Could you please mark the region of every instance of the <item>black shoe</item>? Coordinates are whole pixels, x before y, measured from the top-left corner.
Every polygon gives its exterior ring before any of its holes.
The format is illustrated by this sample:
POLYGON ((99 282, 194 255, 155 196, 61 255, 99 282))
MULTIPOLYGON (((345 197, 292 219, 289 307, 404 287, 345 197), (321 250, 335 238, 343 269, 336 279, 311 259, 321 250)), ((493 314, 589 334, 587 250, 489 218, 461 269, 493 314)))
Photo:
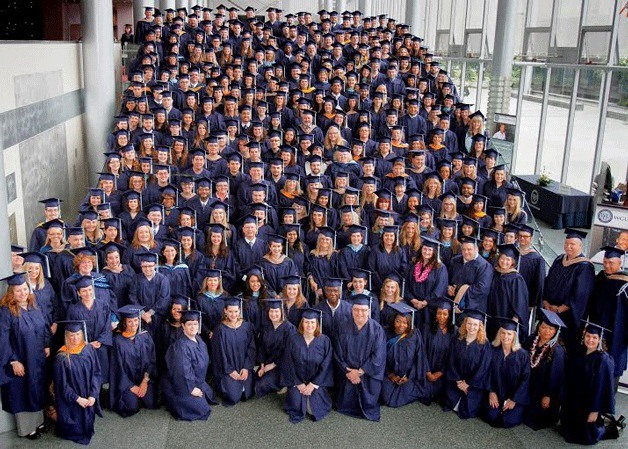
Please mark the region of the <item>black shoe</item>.
POLYGON ((37 432, 42 433, 40 434, 47 433, 50 429, 50 425, 46 422, 44 422, 44 423, 37 427, 37 432))
POLYGON ((27 439, 32 440, 36 440, 42 437, 41 433, 38 431, 36 431, 24 437, 27 439))

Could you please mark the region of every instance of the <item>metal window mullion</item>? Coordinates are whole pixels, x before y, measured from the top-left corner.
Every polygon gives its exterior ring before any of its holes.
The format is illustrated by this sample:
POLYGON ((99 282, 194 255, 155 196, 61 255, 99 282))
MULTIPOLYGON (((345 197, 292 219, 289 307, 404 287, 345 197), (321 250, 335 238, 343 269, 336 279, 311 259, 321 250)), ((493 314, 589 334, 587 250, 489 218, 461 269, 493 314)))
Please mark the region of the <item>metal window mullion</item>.
POLYGON ((521 67, 520 83, 518 91, 516 113, 515 111, 516 119, 515 136, 514 138, 513 149, 510 167, 510 174, 514 173, 516 169, 516 161, 518 149, 519 134, 521 130, 521 119, 523 100, 525 85, 523 77, 524 67, 521 67))
POLYGON ((572 141, 573 128, 579 84, 580 72, 579 68, 575 70, 574 77, 573 88, 570 100, 570 105, 568 114, 567 129, 564 148, 563 159, 560 183, 567 183, 567 178, 569 166, 572 141))
MULTIPOLYGON (((483 85, 484 67, 484 63, 482 60, 479 64, 478 73, 478 77, 476 87, 476 106, 477 106, 476 110, 480 110, 481 106, 482 91, 483 85)), ((492 118, 491 121, 492 123, 492 118)))
POLYGON ((463 96, 464 96, 464 92, 466 84, 466 72, 467 62, 465 59, 462 64, 461 73, 460 91, 463 96))
POLYGON ((582 55, 581 55, 584 38, 584 34, 583 29, 586 19, 587 12, 589 3, 589 0, 582 0, 582 5, 580 13, 578 31, 577 49, 576 50, 577 58, 576 63, 579 63, 582 59, 582 55))
POLYGON ((488 0, 484 0, 483 5, 482 27, 481 32, 481 39, 480 58, 483 58, 482 59, 486 57, 485 46, 486 34, 487 27, 486 25, 487 21, 488 9, 487 4, 488 0))
POLYGON ((591 191, 592 193, 593 180, 600 168, 603 147, 607 114, 613 71, 611 69, 605 73, 600 101, 600 112, 598 118, 598 126, 593 164, 591 178, 591 191))
POLYGON ((548 106, 549 95, 551 76, 552 68, 547 66, 546 73, 546 79, 544 89, 543 91, 542 106, 539 122, 540 122, 539 129, 539 133, 537 141, 537 151, 535 163, 535 174, 540 173, 541 169, 543 151, 545 127, 545 122, 548 106))
POLYGON ((549 34, 548 51, 548 55, 550 54, 550 50, 552 46, 555 39, 558 18, 557 17, 557 5, 559 0, 553 0, 552 7, 550 27, 549 34))
POLYGON ((619 0, 615 0, 614 4, 612 24, 610 41, 609 50, 607 61, 607 65, 614 65, 618 63, 617 57, 618 57, 616 50, 618 46, 618 31, 619 25, 618 18, 619 14, 617 12, 619 8, 619 0))

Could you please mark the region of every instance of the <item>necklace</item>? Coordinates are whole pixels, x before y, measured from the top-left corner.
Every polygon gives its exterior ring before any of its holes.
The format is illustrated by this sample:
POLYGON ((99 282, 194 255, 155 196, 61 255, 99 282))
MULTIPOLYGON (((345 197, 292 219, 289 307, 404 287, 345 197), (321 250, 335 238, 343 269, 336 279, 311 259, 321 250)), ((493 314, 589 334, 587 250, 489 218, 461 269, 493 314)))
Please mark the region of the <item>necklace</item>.
POLYGON ((538 347, 539 340, 539 336, 537 336, 534 341, 530 352, 531 369, 538 367, 544 356, 550 348, 549 342, 544 344, 537 357, 536 354, 538 347))

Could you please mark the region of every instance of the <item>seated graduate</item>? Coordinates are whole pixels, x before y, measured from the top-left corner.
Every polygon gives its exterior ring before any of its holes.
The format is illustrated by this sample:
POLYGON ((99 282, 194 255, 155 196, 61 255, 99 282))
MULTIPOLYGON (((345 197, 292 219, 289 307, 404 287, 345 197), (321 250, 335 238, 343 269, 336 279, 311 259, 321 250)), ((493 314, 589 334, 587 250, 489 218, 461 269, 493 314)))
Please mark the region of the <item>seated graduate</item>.
POLYGON ((206 381, 209 359, 207 347, 200 334, 202 320, 200 311, 188 310, 182 313, 181 323, 183 332, 179 337, 169 348, 166 354, 166 365, 167 373, 161 380, 163 399, 167 408, 176 419, 189 421, 198 420, 206 420, 211 412, 210 404, 217 404, 213 390, 206 381))
POLYGON ((429 367, 422 336, 420 330, 414 328, 414 314, 416 310, 404 303, 390 303, 386 306, 394 311, 392 323, 387 334, 387 340, 386 375, 383 381, 381 399, 384 404, 391 407, 399 407, 418 400, 423 403, 429 404, 430 398, 430 385, 426 377, 429 367))
POLYGON ((214 329, 211 341, 211 354, 215 388, 223 399, 223 404, 229 406, 234 405, 242 399, 246 400, 252 397, 254 393, 253 384, 253 373, 256 351, 253 325, 244 319, 242 313, 242 299, 230 297, 224 299, 224 305, 222 322, 214 329))
POLYGON ((615 408, 613 371, 614 373, 614 364, 612 359, 605 349, 605 334, 608 330, 596 324, 589 322, 585 322, 583 341, 574 353, 570 353, 567 362, 567 371, 564 400, 561 411, 561 422, 563 429, 563 435, 566 442, 592 446, 604 437, 606 431, 604 418, 601 414, 614 414, 615 408))
POLYGON ((430 384, 431 400, 441 402, 446 378, 447 366, 451 349, 456 336, 454 323, 455 315, 453 308, 453 302, 445 297, 441 297, 440 302, 436 309, 435 319, 424 335, 425 344, 429 370, 426 375, 427 379, 430 384))
POLYGON ((531 375, 529 385, 529 402, 524 415, 524 423, 535 430, 551 427, 558 422, 560 409, 563 398, 563 391, 565 376, 565 351, 562 341, 559 337, 561 328, 566 326, 557 314, 546 309, 540 309, 540 320, 535 334, 530 337, 525 345, 530 355, 531 375))
POLYGON ((351 298, 351 318, 336 326, 333 340, 337 395, 336 400, 336 409, 341 413, 374 421, 379 421, 380 415, 380 407, 378 402, 385 373, 386 361, 386 346, 384 330, 376 321, 370 318, 371 297, 364 295, 356 295, 351 298))
POLYGON ((521 348, 519 341, 519 322, 504 318, 493 318, 500 323, 497 334, 494 340, 490 373, 490 383, 488 399, 484 409, 484 420, 493 426, 507 428, 522 424, 525 408, 529 401, 528 391, 530 375, 530 365, 529 356, 526 350, 521 348))
POLYGON ((117 330, 114 336, 110 362, 110 380, 109 399, 110 409, 123 417, 131 416, 137 413, 142 406, 151 409, 157 408, 157 395, 154 383, 156 372, 156 356, 154 342, 149 333, 141 329, 141 317, 144 312, 143 306, 133 305, 128 305, 118 309, 118 315, 120 319, 117 330))
POLYGON ((102 416, 98 399, 102 380, 99 361, 94 348, 90 345, 85 337, 87 333, 84 321, 70 321, 62 323, 64 333, 65 343, 59 350, 54 360, 54 367, 53 376, 57 413, 56 432, 59 437, 81 444, 89 445, 94 432, 95 414, 102 416))
POLYGON ((265 311, 265 315, 262 319, 261 331, 257 340, 257 361, 259 364, 259 368, 255 376, 255 392, 257 397, 261 397, 270 393, 277 392, 283 388, 284 386, 280 378, 281 368, 284 362, 284 357, 287 341, 297 330, 292 323, 286 319, 286 315, 283 308, 283 301, 280 299, 268 299, 261 304, 265 311))
POLYGON ((461 419, 473 418, 478 416, 486 391, 489 387, 489 374, 491 359, 491 348, 487 340, 485 330, 485 320, 486 314, 478 310, 466 309, 464 313, 464 319, 459 331, 459 337, 453 342, 447 367, 444 403, 442 408, 446 411, 455 410, 461 419))
POLYGON ((299 321, 298 333, 291 335, 287 342, 284 362, 281 368, 282 383, 287 387, 287 391, 284 408, 292 423, 300 422, 308 415, 315 421, 323 420, 329 413, 333 404, 327 388, 333 387, 332 352, 332 346, 329 337, 321 333, 321 326, 322 312, 308 308, 299 309, 301 317, 299 321))

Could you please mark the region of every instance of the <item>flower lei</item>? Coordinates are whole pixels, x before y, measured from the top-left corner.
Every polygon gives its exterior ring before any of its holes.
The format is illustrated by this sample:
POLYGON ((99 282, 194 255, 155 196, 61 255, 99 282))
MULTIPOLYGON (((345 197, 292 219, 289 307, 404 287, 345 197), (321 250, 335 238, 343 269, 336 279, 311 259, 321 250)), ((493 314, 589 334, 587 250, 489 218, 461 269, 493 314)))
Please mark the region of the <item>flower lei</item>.
POLYGON ((548 342, 544 344, 539 354, 535 359, 535 357, 538 347, 539 336, 537 335, 534 340, 530 353, 530 360, 532 369, 536 368, 540 364, 545 354, 552 348, 548 342))
POLYGON ((418 283, 421 283, 425 281, 428 277, 431 271, 432 267, 430 266, 429 266, 424 269, 423 270, 423 266, 422 262, 418 262, 415 266, 414 273, 413 273, 415 281, 418 283))

